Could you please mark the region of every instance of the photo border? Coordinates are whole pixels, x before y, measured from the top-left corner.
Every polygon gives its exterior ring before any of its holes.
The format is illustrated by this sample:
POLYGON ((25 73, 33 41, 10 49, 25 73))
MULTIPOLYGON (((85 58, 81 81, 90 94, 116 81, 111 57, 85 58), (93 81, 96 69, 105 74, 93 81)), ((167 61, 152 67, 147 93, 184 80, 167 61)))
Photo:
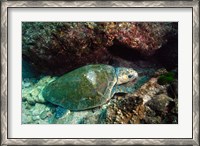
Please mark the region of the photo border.
POLYGON ((69 144, 78 145, 83 144, 92 145, 96 144, 101 145, 134 145, 132 144, 143 145, 147 144, 150 145, 199 145, 199 82, 199 1, 137 1, 33 1, 3 1, 1 3, 1 67, 1 128, 1 145, 38 145, 53 145, 57 144, 64 145, 69 144), (22 8, 27 7, 29 8, 34 7, 38 7, 42 8, 47 7, 55 8, 68 7, 83 7, 87 8, 96 7, 108 7, 106 8, 116 7, 123 8, 121 7, 130 8, 132 7, 137 8, 186 8, 192 8, 193 14, 193 29, 192 27, 193 35, 193 65, 193 127, 193 134, 192 138, 174 138, 170 139, 166 138, 160 139, 153 138, 149 139, 144 138, 136 139, 125 138, 113 139, 109 138, 103 139, 99 138, 93 139, 86 138, 78 139, 73 138, 65 139, 56 139, 52 138, 44 139, 40 138, 36 139, 28 138, 29 139, 13 138, 8 138, 8 117, 7 113, 8 109, 8 103, 7 99, 8 95, 8 69, 8 49, 8 32, 8 8, 22 8))

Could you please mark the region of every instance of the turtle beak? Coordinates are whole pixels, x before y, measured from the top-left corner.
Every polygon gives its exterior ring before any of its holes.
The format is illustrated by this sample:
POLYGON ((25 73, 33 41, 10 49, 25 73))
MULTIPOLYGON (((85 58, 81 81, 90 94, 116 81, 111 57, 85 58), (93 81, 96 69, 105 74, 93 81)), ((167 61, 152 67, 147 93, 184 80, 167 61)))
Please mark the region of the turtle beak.
POLYGON ((137 78, 136 78, 132 80, 132 83, 136 82, 137 78))

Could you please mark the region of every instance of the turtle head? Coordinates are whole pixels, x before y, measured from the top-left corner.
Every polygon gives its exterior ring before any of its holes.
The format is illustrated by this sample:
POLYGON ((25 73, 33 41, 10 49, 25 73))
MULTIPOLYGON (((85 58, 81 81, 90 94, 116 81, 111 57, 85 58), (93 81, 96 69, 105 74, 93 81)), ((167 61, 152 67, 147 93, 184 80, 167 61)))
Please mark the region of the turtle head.
POLYGON ((129 82, 134 80, 138 77, 138 73, 134 70, 132 68, 118 67, 114 70, 116 71, 117 79, 117 84, 121 84, 129 82))

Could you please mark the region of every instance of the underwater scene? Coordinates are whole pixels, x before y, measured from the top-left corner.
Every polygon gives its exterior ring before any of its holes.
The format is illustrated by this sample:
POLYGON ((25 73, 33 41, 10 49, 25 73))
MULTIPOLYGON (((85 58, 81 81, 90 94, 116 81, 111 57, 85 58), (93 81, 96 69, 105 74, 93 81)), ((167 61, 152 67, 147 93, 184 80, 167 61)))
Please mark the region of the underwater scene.
POLYGON ((178 124, 178 22, 22 22, 22 118, 22 124, 178 124))

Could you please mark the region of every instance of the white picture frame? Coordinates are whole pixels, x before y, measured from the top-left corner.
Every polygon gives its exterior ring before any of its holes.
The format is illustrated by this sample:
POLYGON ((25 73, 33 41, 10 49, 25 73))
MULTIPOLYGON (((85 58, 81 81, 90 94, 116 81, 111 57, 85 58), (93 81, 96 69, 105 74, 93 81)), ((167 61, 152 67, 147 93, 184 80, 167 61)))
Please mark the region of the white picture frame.
POLYGON ((199 5, 199 1, 134 1, 33 1, 2 1, 1 4, 1 140, 1 145, 57 145, 68 145, 72 144, 77 145, 83 144, 90 145, 125 145, 134 145, 132 144, 140 145, 144 144, 153 145, 199 145, 199 69, 199 5), (105 7, 108 8, 116 7, 121 8, 161 8, 159 9, 168 8, 175 8, 179 9, 184 8, 191 8, 192 10, 191 16, 193 25, 192 30, 192 69, 193 67, 192 76, 192 91, 193 97, 192 112, 192 131, 190 131, 193 135, 189 138, 182 137, 176 138, 151 138, 151 136, 143 138, 132 138, 128 137, 118 138, 107 137, 79 138, 75 137, 65 138, 53 137, 43 138, 46 136, 39 138, 28 138, 22 137, 10 138, 9 135, 13 127, 9 127, 9 123, 12 122, 8 120, 8 101, 8 97, 10 93, 9 86, 10 80, 8 77, 10 64, 9 63, 9 45, 8 41, 10 36, 8 32, 9 30, 9 23, 8 19, 9 13, 9 9, 16 8, 32 8, 30 7, 51 8, 68 8, 72 7, 77 8, 82 7, 89 8, 93 7, 93 9, 100 7, 103 8, 105 7))

